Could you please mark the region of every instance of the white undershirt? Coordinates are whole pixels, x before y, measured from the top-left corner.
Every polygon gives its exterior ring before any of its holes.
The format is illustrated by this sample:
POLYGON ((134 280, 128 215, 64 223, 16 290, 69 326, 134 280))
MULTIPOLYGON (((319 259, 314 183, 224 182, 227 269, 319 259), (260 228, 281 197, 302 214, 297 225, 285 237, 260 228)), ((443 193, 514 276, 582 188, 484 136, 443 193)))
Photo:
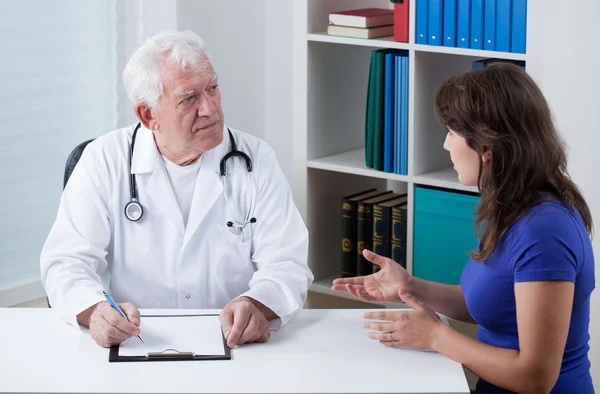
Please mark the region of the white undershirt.
POLYGON ((170 161, 163 156, 162 156, 171 184, 172 188, 183 218, 184 224, 187 227, 188 218, 193 198, 197 178, 201 162, 201 157, 196 163, 186 166, 180 166, 170 161))

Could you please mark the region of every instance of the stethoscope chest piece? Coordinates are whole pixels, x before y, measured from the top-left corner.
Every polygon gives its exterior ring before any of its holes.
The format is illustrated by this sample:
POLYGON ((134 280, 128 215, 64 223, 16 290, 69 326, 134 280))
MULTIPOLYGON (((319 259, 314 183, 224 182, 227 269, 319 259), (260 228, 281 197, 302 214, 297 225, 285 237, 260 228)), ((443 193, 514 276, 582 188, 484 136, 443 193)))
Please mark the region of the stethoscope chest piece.
POLYGON ((133 222, 140 220, 143 215, 143 209, 141 205, 136 201, 133 200, 126 204, 125 209, 125 216, 131 221, 135 221, 133 222))

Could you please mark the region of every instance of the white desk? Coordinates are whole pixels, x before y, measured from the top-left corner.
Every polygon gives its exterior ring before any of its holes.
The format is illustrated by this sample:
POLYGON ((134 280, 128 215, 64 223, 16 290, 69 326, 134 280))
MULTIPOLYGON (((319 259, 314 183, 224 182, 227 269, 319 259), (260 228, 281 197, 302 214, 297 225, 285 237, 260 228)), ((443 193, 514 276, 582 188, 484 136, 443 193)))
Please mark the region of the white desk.
MULTIPOLYGON (((367 337, 368 330, 363 327, 362 310, 303 310, 296 318, 280 331, 274 331, 268 343, 247 345, 232 350, 232 359, 227 361, 164 361, 121 363, 108 363, 108 349, 99 348, 89 336, 58 320, 50 309, 0 308, 0 392, 91 393, 470 393, 461 365, 437 353, 389 348, 367 337)), ((184 313, 215 312, 188 310, 184 313)))

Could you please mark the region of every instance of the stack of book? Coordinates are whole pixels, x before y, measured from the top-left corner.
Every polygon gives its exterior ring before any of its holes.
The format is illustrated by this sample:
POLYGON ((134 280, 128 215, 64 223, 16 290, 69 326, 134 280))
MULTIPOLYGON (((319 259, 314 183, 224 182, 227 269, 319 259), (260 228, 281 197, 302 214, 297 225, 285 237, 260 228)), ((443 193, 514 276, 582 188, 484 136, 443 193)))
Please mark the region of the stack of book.
POLYGON ((379 191, 375 189, 370 189, 342 198, 342 232, 341 277, 351 277, 359 275, 366 275, 376 272, 379 268, 365 259, 362 253, 365 248, 382 256, 387 257, 406 268, 407 198, 407 194, 400 194, 389 191, 379 191))
POLYGON ((327 33, 331 35, 358 38, 369 39, 394 35, 394 9, 370 8, 363 8, 350 10, 335 12, 329 14, 329 21, 327 33))

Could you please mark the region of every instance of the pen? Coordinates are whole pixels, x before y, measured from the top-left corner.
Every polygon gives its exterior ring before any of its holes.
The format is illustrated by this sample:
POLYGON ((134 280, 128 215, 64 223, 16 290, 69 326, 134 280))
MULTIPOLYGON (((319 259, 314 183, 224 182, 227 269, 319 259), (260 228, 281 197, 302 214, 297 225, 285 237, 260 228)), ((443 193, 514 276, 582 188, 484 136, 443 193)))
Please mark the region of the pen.
MULTIPOLYGON (((111 306, 116 310, 128 321, 130 321, 129 320, 125 314, 115 301, 104 291, 103 290, 103 294, 111 306)), ((144 342, 140 336, 139 334, 137 337, 143 344, 144 342)))

